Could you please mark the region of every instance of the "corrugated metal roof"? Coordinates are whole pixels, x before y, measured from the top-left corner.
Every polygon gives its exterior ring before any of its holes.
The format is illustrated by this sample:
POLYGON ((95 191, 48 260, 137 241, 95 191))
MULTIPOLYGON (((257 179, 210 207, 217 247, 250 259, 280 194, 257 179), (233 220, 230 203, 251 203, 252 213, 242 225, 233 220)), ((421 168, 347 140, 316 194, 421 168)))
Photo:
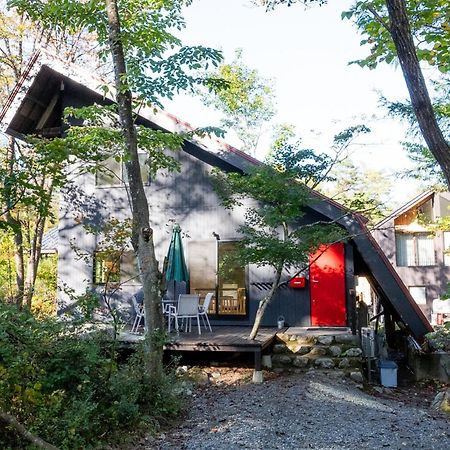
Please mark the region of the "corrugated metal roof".
POLYGON ((57 253, 58 249, 58 242, 59 238, 58 231, 58 227, 56 226, 44 233, 42 241, 41 253, 46 254, 53 253, 57 253))

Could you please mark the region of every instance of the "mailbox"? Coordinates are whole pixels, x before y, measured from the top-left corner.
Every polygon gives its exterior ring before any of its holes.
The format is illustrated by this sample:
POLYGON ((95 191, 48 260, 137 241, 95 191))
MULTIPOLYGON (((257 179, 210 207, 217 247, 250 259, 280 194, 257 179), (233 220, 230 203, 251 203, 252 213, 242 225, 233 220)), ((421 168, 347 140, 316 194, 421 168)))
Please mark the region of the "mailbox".
POLYGON ((289 282, 289 286, 294 289, 304 288, 306 285, 306 278, 304 277, 293 277, 289 282))

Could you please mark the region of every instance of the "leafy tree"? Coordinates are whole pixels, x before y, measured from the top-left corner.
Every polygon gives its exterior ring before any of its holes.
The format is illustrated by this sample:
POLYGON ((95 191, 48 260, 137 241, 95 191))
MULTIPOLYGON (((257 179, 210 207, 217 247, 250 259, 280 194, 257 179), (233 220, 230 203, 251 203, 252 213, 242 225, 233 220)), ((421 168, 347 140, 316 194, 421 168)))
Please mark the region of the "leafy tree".
MULTIPOLYGON (((160 291, 161 276, 156 258, 148 202, 142 180, 138 156, 138 145, 142 143, 149 154, 149 161, 158 161, 165 158, 163 149, 180 146, 185 136, 167 134, 154 130, 141 131, 147 140, 139 143, 134 110, 136 103, 133 97, 141 103, 160 105, 162 98, 170 98, 180 90, 192 89, 196 85, 205 81, 193 75, 191 69, 197 70, 209 63, 217 64, 221 57, 219 53, 211 49, 200 47, 183 47, 173 32, 184 25, 180 9, 191 1, 151 0, 118 2, 114 0, 106 0, 105 3, 93 1, 59 0, 40 1, 12 0, 11 4, 45 28, 74 31, 86 30, 96 35, 100 55, 113 66, 116 107, 115 112, 119 119, 119 127, 92 126, 84 135, 92 150, 108 149, 104 141, 115 144, 111 148, 118 151, 117 156, 125 161, 127 171, 132 215, 132 243, 137 256, 143 288, 146 325, 146 369, 156 384, 162 375, 162 343, 155 337, 161 328, 160 291)), ((97 119, 101 116, 100 107, 83 109, 83 113, 89 116, 94 110, 97 119)), ((112 111, 109 107, 106 114, 111 115, 112 111)), ((84 133, 79 128, 74 133, 84 133)))
MULTIPOLYGON (((365 38, 362 43, 371 46, 370 54, 366 59, 358 61, 360 65, 375 68, 379 62, 392 63, 395 58, 399 61, 409 93, 412 107, 423 137, 429 149, 442 169, 448 187, 450 187, 450 146, 438 123, 420 64, 421 60, 435 66, 443 73, 448 73, 450 66, 450 56, 448 49, 450 42, 450 26, 448 20, 448 0, 383 0, 361 1, 357 0, 349 11, 343 12, 342 17, 353 19, 365 38)), ((282 4, 291 5, 295 3, 312 4, 310 3, 324 4, 327 0, 260 0, 259 3, 269 8, 282 4)))
POLYGON ((67 154, 60 142, 41 139, 31 139, 29 144, 19 143, 12 139, 7 147, 0 148, 0 178, 2 182, 0 186, 0 228, 13 234, 16 287, 16 304, 21 308, 23 304, 30 310, 41 256, 41 247, 42 239, 48 218, 52 215, 53 206, 52 201, 54 190, 63 184, 65 177, 63 171, 67 164, 67 154))
MULTIPOLYGON (((242 236, 238 244, 236 253, 230 257, 242 265, 252 264, 271 267, 274 272, 272 286, 266 296, 260 301, 251 333, 250 340, 255 338, 266 309, 277 291, 287 281, 282 281, 283 270, 290 268, 299 268, 308 264, 309 255, 323 244, 329 244, 343 239, 345 234, 342 229, 332 223, 306 223, 302 222, 307 207, 314 201, 311 189, 300 181, 326 179, 328 166, 324 165, 322 159, 311 160, 311 150, 291 149, 287 151, 282 147, 278 147, 272 154, 268 164, 255 167, 248 175, 216 173, 217 189, 226 207, 231 208, 243 205, 247 206, 244 224, 238 230, 242 236)), ((228 262, 224 261, 224 271, 228 262)))
POLYGON ((236 50, 235 59, 230 63, 222 63, 217 70, 210 75, 212 79, 218 79, 224 82, 223 87, 202 95, 205 104, 213 107, 224 115, 220 122, 222 127, 235 131, 242 142, 242 150, 254 155, 260 138, 265 126, 275 116, 274 90, 272 81, 264 78, 255 69, 251 69, 245 65, 242 59, 242 50, 236 50))
POLYGON ((331 175, 334 179, 330 186, 323 189, 327 195, 352 210, 360 213, 367 217, 372 225, 378 222, 390 212, 387 208, 385 203, 384 198, 390 191, 391 187, 391 182, 382 172, 375 170, 364 170, 356 166, 349 158, 332 167, 331 175))
POLYGON ((271 159, 274 153, 279 159, 281 155, 287 159, 292 158, 291 164, 297 160, 297 171, 296 175, 297 179, 311 189, 321 188, 320 186, 327 182, 335 181, 335 177, 332 173, 337 171, 341 164, 345 164, 350 155, 351 147, 359 136, 369 133, 370 129, 364 125, 357 125, 349 127, 336 134, 333 138, 333 142, 327 152, 319 152, 313 149, 307 149, 303 148, 301 139, 297 138, 294 127, 290 125, 284 124, 275 129, 271 151, 268 158, 268 162, 276 165, 277 163, 271 159))
POLYGON ((433 1, 429 0, 413 1, 406 2, 402 0, 379 0, 371 2, 356 2, 353 8, 344 14, 345 17, 355 18, 357 26, 367 38, 362 42, 371 45, 371 53, 369 57, 359 63, 373 68, 380 62, 384 61, 388 63, 392 62, 396 55, 400 63, 410 96, 412 108, 416 117, 418 125, 429 150, 438 162, 442 170, 448 186, 450 186, 450 147, 446 136, 440 127, 431 101, 420 65, 420 60, 437 67, 442 73, 447 73, 450 69, 450 57, 448 50, 450 43, 450 27, 448 23, 448 1, 444 0, 433 1))
POLYGON ((50 318, 38 319, 27 310, 19 311, 13 306, 0 303, 0 447, 6 449, 35 448, 37 444, 40 448, 68 450, 105 447, 107 443, 117 440, 121 440, 136 427, 151 428, 160 420, 178 414, 181 404, 180 391, 175 377, 171 374, 156 388, 149 388, 148 376, 142 369, 145 359, 140 347, 135 354, 126 360, 111 359, 110 343, 102 333, 91 333, 90 338, 86 340, 86 328, 76 327, 69 323, 50 318))
MULTIPOLYGON (((51 216, 52 193, 62 184, 63 174, 62 170, 67 164, 66 155, 47 141, 34 139, 27 145, 19 144, 13 137, 8 137, 0 149, 0 228, 13 235, 14 247, 14 264, 10 265, 15 269, 16 286, 14 290, 17 306, 31 308, 41 256, 40 251, 43 233, 51 216), (48 143, 49 147, 44 149, 48 143)), ((0 107, 4 105, 12 89, 19 81, 26 67, 29 57, 39 46, 43 46, 71 62, 77 61, 87 63, 93 67, 99 67, 99 61, 88 47, 93 37, 83 31, 74 34, 50 29, 44 29, 29 20, 22 14, 18 14, 15 9, 7 10, 5 2, 0 0, 0 107)))
MULTIPOLYGON (((445 189, 445 177, 437 161, 429 149, 424 143, 416 119, 413 109, 410 102, 391 102, 381 96, 381 102, 391 116, 398 118, 407 123, 409 127, 406 141, 402 143, 409 159, 414 162, 414 169, 406 171, 403 175, 420 180, 426 184, 429 188, 436 189, 445 189)), ((436 95, 433 105, 439 125, 448 141, 450 137, 450 111, 449 80, 445 78, 441 81, 434 83, 436 95)))

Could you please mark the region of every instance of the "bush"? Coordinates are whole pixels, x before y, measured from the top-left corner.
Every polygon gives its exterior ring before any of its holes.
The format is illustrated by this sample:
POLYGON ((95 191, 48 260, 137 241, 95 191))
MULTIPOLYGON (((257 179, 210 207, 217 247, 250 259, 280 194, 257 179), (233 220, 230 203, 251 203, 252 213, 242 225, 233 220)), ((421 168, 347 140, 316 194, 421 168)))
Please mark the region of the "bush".
POLYGON ((32 302, 32 313, 41 317, 46 316, 54 316, 56 313, 57 279, 57 255, 45 255, 41 259, 36 280, 32 302))
MULTIPOLYGON (((13 306, 0 303, 0 408, 13 415, 31 432, 62 449, 93 448, 106 441, 111 441, 144 424, 156 424, 164 417, 176 414, 180 406, 175 389, 176 385, 170 377, 157 384, 150 382, 144 373, 142 353, 138 351, 121 364, 111 352, 111 344, 98 337, 83 340, 71 331, 67 325, 50 318, 39 319, 26 312, 20 312, 13 306)), ((26 448, 29 443, 21 441, 14 430, 0 426, 0 448, 26 448)))
POLYGON ((430 350, 434 351, 439 350, 450 352, 450 322, 446 322, 444 326, 436 327, 434 332, 429 333, 425 336, 426 338, 426 342, 430 350))

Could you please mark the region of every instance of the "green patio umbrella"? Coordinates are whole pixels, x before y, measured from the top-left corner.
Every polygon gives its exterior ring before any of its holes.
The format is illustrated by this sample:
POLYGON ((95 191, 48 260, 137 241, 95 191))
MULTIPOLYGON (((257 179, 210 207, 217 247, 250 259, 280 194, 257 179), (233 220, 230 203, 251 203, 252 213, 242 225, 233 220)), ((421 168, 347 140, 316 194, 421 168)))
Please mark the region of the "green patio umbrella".
POLYGON ((178 224, 174 224, 173 229, 172 236, 168 252, 167 259, 166 281, 186 282, 187 286, 189 279, 189 275, 185 261, 182 243, 181 234, 180 235, 181 229, 178 224))

